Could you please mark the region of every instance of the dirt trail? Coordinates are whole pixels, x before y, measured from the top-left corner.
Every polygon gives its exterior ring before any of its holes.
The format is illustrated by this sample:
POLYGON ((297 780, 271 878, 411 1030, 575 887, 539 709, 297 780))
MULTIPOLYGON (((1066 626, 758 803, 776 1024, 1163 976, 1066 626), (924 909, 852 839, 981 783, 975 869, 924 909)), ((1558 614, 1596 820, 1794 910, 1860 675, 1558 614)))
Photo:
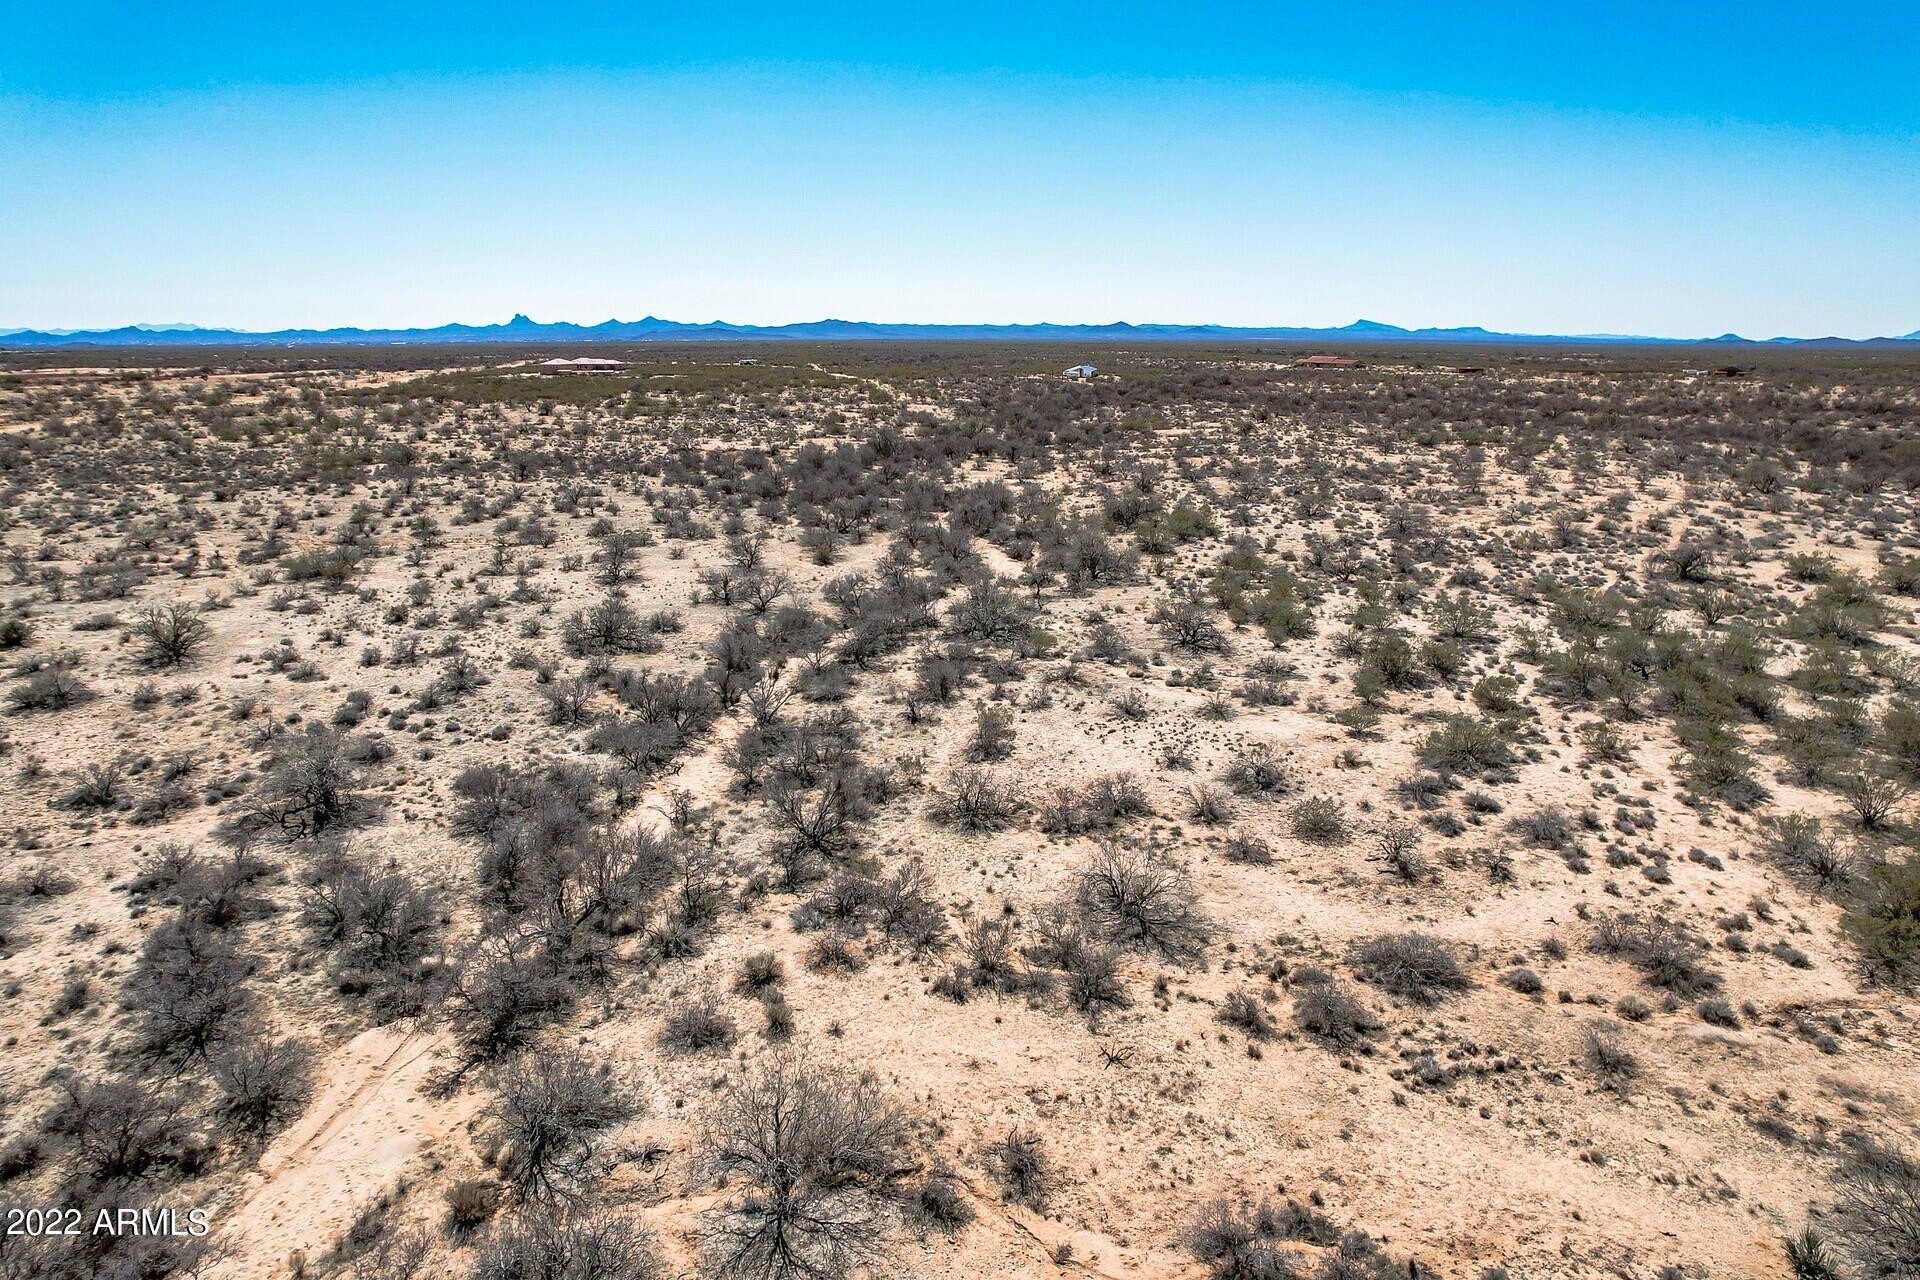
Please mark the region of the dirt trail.
POLYGON ((459 1099, 430 1101, 426 1086, 432 1072, 441 1065, 447 1038, 401 1026, 370 1029, 340 1047, 320 1066, 314 1100, 300 1121, 273 1141, 238 1194, 234 1210, 222 1216, 221 1236, 234 1253, 214 1274, 225 1280, 285 1275, 289 1254, 303 1249, 310 1260, 323 1255, 366 1203, 392 1184, 414 1157, 464 1121, 470 1104, 459 1099))

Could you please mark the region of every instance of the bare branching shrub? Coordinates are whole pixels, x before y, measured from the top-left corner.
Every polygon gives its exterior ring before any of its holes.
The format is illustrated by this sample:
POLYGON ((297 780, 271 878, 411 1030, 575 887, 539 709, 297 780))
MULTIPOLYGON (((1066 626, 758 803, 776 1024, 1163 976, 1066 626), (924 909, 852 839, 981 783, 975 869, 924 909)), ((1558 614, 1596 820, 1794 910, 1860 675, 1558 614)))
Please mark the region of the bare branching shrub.
POLYGON ((496 1227, 480 1245, 468 1280, 662 1280, 672 1273, 661 1260, 657 1242, 643 1227, 623 1217, 599 1210, 564 1212, 545 1210, 515 1216, 496 1227))
POLYGON ((127 797, 127 760, 123 757, 116 757, 109 760, 82 765, 73 773, 70 787, 57 801, 62 807, 78 810, 104 810, 119 806, 127 797))
POLYGON ((1175 648, 1191 653, 1217 653, 1225 649, 1225 636, 1213 618, 1210 606, 1194 596, 1184 596, 1159 605, 1152 618, 1175 648))
MULTIPOLYGON (((1129 1003, 1120 975, 1120 956, 1114 948, 1100 939, 1090 936, 1086 928, 1062 909, 1055 907, 1043 911, 1036 923, 1041 942, 1029 950, 1029 955, 1065 972, 1065 993, 1071 1006, 1095 1021, 1108 1008, 1123 1008, 1129 1003)), ((1010 985, 1033 985, 1029 975, 1021 975, 1012 983, 1002 982, 1003 991, 1010 985)))
POLYGON ((92 1080, 63 1073, 53 1081, 60 1099, 47 1124, 48 1131, 69 1146, 74 1171, 97 1184, 131 1181, 178 1159, 189 1132, 183 1113, 184 1101, 177 1090, 147 1080, 113 1077, 92 1080))
POLYGON ((1271 1038, 1276 1029, 1274 1021, 1259 998, 1250 991, 1242 989, 1229 993, 1216 1012, 1216 1018, 1223 1023, 1239 1028, 1255 1039, 1271 1038))
POLYGON ((818 786, 808 787, 788 779, 778 779, 768 789, 768 811, 784 835, 785 845, 779 856, 790 882, 807 879, 818 859, 838 860, 857 848, 861 823, 870 810, 862 790, 862 780, 852 769, 837 769, 818 779, 818 786))
POLYGON ((1655 556, 1656 563, 1679 581, 1689 583, 1702 583, 1711 581, 1714 575, 1715 554, 1712 548, 1698 541, 1688 539, 1655 556))
POLYGON ((131 628, 133 636, 142 643, 142 659, 152 667, 173 667, 186 663, 202 648, 210 633, 209 625, 194 607, 180 601, 151 607, 142 611, 131 628))
MULTIPOLYGON (((1298 1254, 1280 1248, 1291 1241, 1329 1247, 1340 1240, 1340 1230, 1322 1214, 1293 1200, 1280 1207, 1263 1198, 1258 1204, 1236 1207, 1223 1197, 1210 1203, 1183 1235, 1181 1242, 1194 1257, 1209 1266, 1211 1280, 1282 1280, 1297 1275, 1298 1254)), ((1366 1280, 1349 1272, 1339 1273, 1348 1280, 1366 1280)))
POLYGON ((1086 783, 1080 793, 1081 808, 1091 829, 1098 829, 1113 826, 1131 818, 1152 813, 1145 789, 1136 775, 1129 771, 1118 771, 1095 777, 1086 783))
POLYGON ((1194 891, 1185 874, 1155 852, 1108 843, 1099 848, 1087 866, 1074 874, 1071 892, 1080 916, 1098 936, 1122 946, 1152 949, 1175 959, 1190 959, 1201 953, 1212 936, 1212 926, 1199 909, 1194 891))
POLYGON ((1911 788, 1905 781, 1866 769, 1859 769, 1847 775, 1841 782, 1841 791, 1862 830, 1871 832, 1883 829, 1892 821, 1895 812, 1911 793, 1911 788))
POLYGON ((1392 874, 1406 884, 1415 884, 1430 878, 1433 873, 1432 864, 1421 851, 1419 830, 1411 824, 1395 821, 1382 826, 1375 834, 1375 843, 1381 857, 1392 874))
POLYGON ((1315 968, 1296 974, 1293 979, 1294 1016, 1298 1025, 1336 1049, 1350 1051, 1362 1048, 1381 1027, 1380 1022, 1355 994, 1337 979, 1315 968))
POLYGON ((12 900, 50 900, 71 893, 80 886, 77 880, 52 862, 40 861, 29 866, 0 884, 0 903, 12 900))
POLYGON ((729 1087, 714 1104, 704 1123, 703 1148, 714 1172, 743 1180, 746 1188, 708 1216, 707 1248, 710 1273, 725 1280, 789 1280, 843 1276, 862 1265, 877 1265, 887 1256, 890 1232, 888 1190, 905 1166, 911 1125, 906 1113, 871 1080, 782 1048, 729 1087))
POLYGON ((1017 789, 987 768, 956 768, 948 774, 945 788, 938 792, 929 806, 928 814, 936 820, 970 832, 983 833, 1002 829, 1010 824, 1020 807, 1017 789))
POLYGON ((1133 772, 1120 771, 1096 777, 1079 786, 1060 785, 1054 788, 1039 801, 1038 826, 1050 834, 1068 835, 1107 829, 1152 811, 1144 788, 1133 772))
POLYGON ((870 904, 882 936, 889 942, 903 942, 917 954, 940 950, 950 941, 944 910, 934 896, 936 889, 933 878, 922 863, 916 860, 898 866, 874 884, 870 904))
POLYGON ((1290 793, 1297 785, 1292 769, 1282 760, 1270 744, 1257 742, 1236 753, 1224 770, 1222 778, 1242 795, 1275 798, 1290 793))
POLYGON ((1781 814, 1769 820, 1774 852, 1788 868, 1810 878, 1823 889, 1831 890, 1845 887, 1854 877, 1854 858, 1837 835, 1826 830, 1818 818, 1804 813, 1781 814))
POLYGON ((1622 1088, 1640 1073, 1640 1063, 1617 1028, 1602 1022, 1588 1026, 1582 1035, 1583 1056, 1587 1066, 1608 1085, 1617 1089, 1622 1088))
POLYGON ((806 962, 808 967, 818 972, 856 972, 866 967, 868 958, 857 940, 843 929, 836 928, 824 932, 814 939, 807 949, 806 962))
POLYGON ((229 1123, 244 1132, 261 1133, 293 1119, 304 1108, 312 1090, 312 1052, 304 1043, 290 1037, 279 1037, 260 1027, 237 1034, 213 1056, 210 1064, 212 1077, 222 1096, 220 1110, 229 1123))
POLYGON ((965 1197, 962 1180, 944 1158, 936 1158, 924 1176, 910 1190, 910 1211, 920 1223, 951 1233, 957 1232, 972 1222, 977 1215, 965 1197))
POLYGON ((1222 856, 1228 861, 1235 864, 1261 866, 1273 864, 1274 856, 1271 846, 1264 840, 1256 836, 1237 834, 1228 838, 1222 850, 1222 856))
POLYGON ((639 1104, 632 1090, 607 1064, 593 1062, 575 1049, 532 1052, 506 1066, 497 1075, 495 1092, 484 1113, 496 1128, 500 1146, 497 1166, 503 1179, 525 1198, 538 1201, 577 1200, 588 1180, 602 1133, 638 1115, 639 1104))
POLYGON ((1855 1141, 1841 1171, 1839 1205, 1840 1245, 1867 1277, 1901 1277, 1920 1274, 1920 1161, 1904 1152, 1865 1137, 1855 1141))
POLYGON ((1014 958, 1012 921, 1004 918, 972 920, 966 928, 962 942, 967 963, 967 971, 972 984, 1001 992, 1010 992, 1017 989, 1021 982, 1019 968, 1014 958))
POLYGON ((1354 958, 1355 969, 1364 980, 1420 1005, 1434 1005, 1447 995, 1468 989, 1473 985, 1450 945, 1438 938, 1414 932, 1379 937, 1358 947, 1354 958))
POLYGON ((1224 792, 1209 784, 1201 783, 1189 787, 1187 795, 1187 815, 1189 819, 1203 826, 1217 826, 1226 823, 1231 818, 1231 806, 1224 792))
POLYGON ((623 593, 614 590, 584 611, 576 610, 563 621, 561 628, 562 642, 567 652, 576 657, 658 652, 662 643, 643 622, 623 593))
POLYGON ((141 1045, 146 1052, 171 1059, 204 1058, 232 1030, 254 1002, 244 983, 253 966, 222 933, 195 917, 184 913, 154 929, 143 946, 140 961, 126 990, 126 1004, 139 1016, 141 1045))
POLYGON ((325 848, 316 858, 303 884, 301 918, 317 942, 329 950, 334 976, 344 991, 372 991, 379 1005, 396 1012, 417 1008, 428 961, 440 943, 442 912, 436 893, 415 881, 395 864, 378 865, 341 846, 325 848))
POLYGON ((1515 819, 1512 824, 1513 828, 1531 844, 1545 848, 1560 848, 1571 840, 1574 830, 1572 822, 1559 808, 1545 808, 1515 819))
POLYGON ((1705 966, 1706 952, 1700 940, 1684 927, 1663 916, 1644 918, 1625 914, 1596 921, 1591 941, 1592 949, 1600 953, 1620 957, 1639 968, 1647 982, 1686 999, 1719 989, 1720 976, 1705 966))
POLYGON ((481 938, 452 969, 438 1012, 454 1033, 466 1066, 492 1060, 524 1045, 538 1028, 573 1002, 573 988, 564 975, 554 970, 540 935, 528 930, 514 930, 481 938))
POLYGON ((346 738, 336 730, 311 724, 305 733, 289 735, 278 744, 273 760, 231 827, 240 835, 284 839, 312 838, 350 825, 365 816, 369 805, 354 789, 357 773, 348 757, 346 738))

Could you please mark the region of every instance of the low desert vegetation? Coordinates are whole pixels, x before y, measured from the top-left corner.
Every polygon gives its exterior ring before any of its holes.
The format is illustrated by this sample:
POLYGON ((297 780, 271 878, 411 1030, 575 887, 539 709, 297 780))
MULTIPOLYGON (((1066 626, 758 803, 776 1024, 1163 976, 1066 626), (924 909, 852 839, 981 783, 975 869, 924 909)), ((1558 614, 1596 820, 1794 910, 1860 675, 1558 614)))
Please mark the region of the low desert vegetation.
POLYGON ((828 1279, 904 1275, 1209 1274, 1222 1280, 1599 1274, 1893 1277, 1918 1268, 1909 1018, 1920 967, 1919 389, 1898 353, 1756 352, 1740 376, 1692 374, 1678 351, 1366 352, 1356 367, 1300 365, 1289 350, 1116 346, 1090 383, 1056 376, 1086 352, 974 345, 638 346, 603 373, 550 372, 547 351, 394 349, 0 356, 0 792, 0 1208, 216 1208, 212 1235, 0 1236, 0 1276, 828 1279))

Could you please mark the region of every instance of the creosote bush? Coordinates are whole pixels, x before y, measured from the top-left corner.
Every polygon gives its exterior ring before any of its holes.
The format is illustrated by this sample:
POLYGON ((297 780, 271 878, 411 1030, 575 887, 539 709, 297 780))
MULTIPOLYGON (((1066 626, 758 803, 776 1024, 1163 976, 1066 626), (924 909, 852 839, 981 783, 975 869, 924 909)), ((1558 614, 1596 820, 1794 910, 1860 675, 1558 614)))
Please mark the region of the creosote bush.
POLYGON ((1332 796, 1320 795, 1306 798, 1296 803, 1290 810, 1288 816, 1290 828, 1297 838, 1314 843, 1330 845, 1344 843, 1348 836, 1349 824, 1344 805, 1332 796))
POLYGON ((1909 981, 1920 972, 1920 859, 1901 862, 1883 861, 1871 867, 1863 878, 1852 908, 1845 921, 1846 927, 1870 965, 1898 981, 1909 981))

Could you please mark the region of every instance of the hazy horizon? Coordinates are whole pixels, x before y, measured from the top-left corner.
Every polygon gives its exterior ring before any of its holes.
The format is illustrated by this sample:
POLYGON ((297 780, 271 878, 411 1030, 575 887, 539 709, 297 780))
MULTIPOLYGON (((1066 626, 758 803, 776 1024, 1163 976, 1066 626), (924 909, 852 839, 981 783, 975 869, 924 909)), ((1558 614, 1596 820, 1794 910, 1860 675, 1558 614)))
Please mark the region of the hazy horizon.
POLYGON ((897 323, 1144 323, 1335 327, 1362 317, 1412 328, 1474 325, 1513 333, 1873 337, 1920 329, 1920 106, 1898 86, 1920 58, 1920 14, 1860 3, 1809 14, 1787 5, 1612 6, 1579 19, 1496 5, 1462 16, 1391 4, 1360 15, 1233 5, 1112 8, 1092 25, 1059 8, 972 8, 905 20, 875 5, 807 15, 736 5, 718 27, 697 14, 588 9, 527 26, 485 7, 453 20, 346 5, 296 19, 201 3, 152 17, 129 5, 23 12, 0 59, 0 174, 15 202, 0 230, 0 329, 96 329, 143 322, 259 330, 497 323, 515 312, 591 325, 610 316, 775 325, 829 317, 897 323))

